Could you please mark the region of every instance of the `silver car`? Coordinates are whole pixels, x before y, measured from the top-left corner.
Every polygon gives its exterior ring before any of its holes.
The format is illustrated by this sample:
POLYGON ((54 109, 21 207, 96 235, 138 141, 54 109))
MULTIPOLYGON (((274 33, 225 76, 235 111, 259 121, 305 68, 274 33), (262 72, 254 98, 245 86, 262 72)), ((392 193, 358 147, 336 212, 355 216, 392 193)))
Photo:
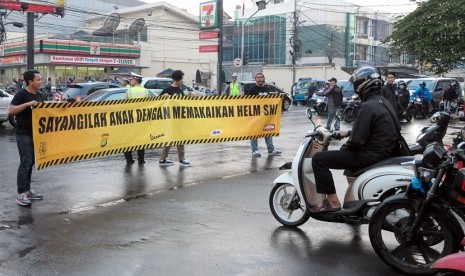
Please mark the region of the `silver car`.
POLYGON ((17 126, 15 116, 12 116, 8 115, 7 110, 14 96, 8 93, 4 90, 0 89, 0 125, 7 121, 9 121, 10 124, 15 127, 17 126))

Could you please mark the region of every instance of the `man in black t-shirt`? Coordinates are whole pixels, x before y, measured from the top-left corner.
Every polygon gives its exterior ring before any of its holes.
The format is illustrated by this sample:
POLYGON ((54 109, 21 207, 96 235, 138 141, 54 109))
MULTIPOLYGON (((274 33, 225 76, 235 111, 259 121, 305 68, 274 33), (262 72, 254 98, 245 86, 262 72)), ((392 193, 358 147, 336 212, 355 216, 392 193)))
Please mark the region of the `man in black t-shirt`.
POLYGON ((8 114, 16 116, 18 126, 16 129, 16 140, 20 158, 20 163, 17 175, 17 185, 18 195, 16 199, 17 203, 23 206, 31 205, 31 200, 38 200, 44 198, 41 194, 33 191, 30 188, 32 169, 34 164, 34 148, 33 141, 32 118, 32 108, 40 102, 44 102, 38 91, 42 84, 42 78, 38 70, 28 70, 23 75, 26 87, 17 92, 8 108, 8 114))
MULTIPOLYGON (((268 87, 265 83, 265 77, 263 73, 257 73, 255 77, 256 83, 256 85, 250 89, 249 90, 247 95, 267 95, 269 91, 270 91, 268 87)), ((281 151, 278 151, 274 149, 274 147, 272 137, 266 137, 265 139, 265 143, 266 143, 269 155, 281 155, 281 151)), ((252 152, 252 156, 255 157, 261 157, 261 155, 259 151, 258 150, 258 140, 256 139, 252 139, 251 142, 252 152)))
MULTIPOLYGON (((172 74, 173 83, 170 87, 163 89, 160 95, 169 98, 172 96, 184 96, 181 86, 183 82, 183 77, 184 73, 180 70, 175 70, 172 74)), ((167 166, 174 165, 174 162, 168 159, 167 158, 169 154, 170 146, 165 146, 162 151, 159 162, 159 166, 167 166)), ((185 154, 184 145, 177 145, 177 149, 179 161, 181 166, 186 167, 190 167, 191 165, 185 158, 185 154)))

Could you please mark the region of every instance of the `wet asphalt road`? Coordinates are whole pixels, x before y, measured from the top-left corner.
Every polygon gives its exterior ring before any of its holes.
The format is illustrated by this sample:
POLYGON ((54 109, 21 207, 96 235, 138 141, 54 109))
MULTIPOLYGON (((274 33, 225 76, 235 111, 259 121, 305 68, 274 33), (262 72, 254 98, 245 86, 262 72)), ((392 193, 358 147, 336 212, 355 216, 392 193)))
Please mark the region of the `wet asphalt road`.
MULTIPOLYGON (((396 275, 393 271, 381 262, 371 248, 366 225, 358 227, 310 220, 299 228, 283 228, 272 216, 268 206, 268 198, 273 179, 281 173, 277 168, 291 159, 307 130, 312 128, 303 107, 293 107, 291 111, 282 113, 281 135, 274 139, 276 148, 283 151, 283 157, 268 157, 263 139, 259 140, 262 158, 252 158, 248 141, 218 144, 186 145, 186 156, 193 165, 190 169, 178 166, 158 167, 159 148, 146 152, 146 164, 126 166, 123 157, 118 155, 52 167, 33 173, 32 188, 44 193, 45 198, 28 208, 20 207, 14 201, 16 194, 16 172, 19 160, 12 127, 5 123, 0 129, 0 275, 265 275, 396 275)), ((417 120, 402 129, 408 142, 412 142, 422 125, 428 125, 428 120, 417 120)), ((335 172, 338 192, 343 194, 346 183, 341 173, 335 172)), ((349 129, 351 125, 342 123, 342 129, 349 129)), ((332 147, 339 147, 343 142, 335 142, 332 147)), ((325 122, 325 118, 317 117, 316 121, 325 122)), ((176 160, 175 149, 170 156, 176 160)))

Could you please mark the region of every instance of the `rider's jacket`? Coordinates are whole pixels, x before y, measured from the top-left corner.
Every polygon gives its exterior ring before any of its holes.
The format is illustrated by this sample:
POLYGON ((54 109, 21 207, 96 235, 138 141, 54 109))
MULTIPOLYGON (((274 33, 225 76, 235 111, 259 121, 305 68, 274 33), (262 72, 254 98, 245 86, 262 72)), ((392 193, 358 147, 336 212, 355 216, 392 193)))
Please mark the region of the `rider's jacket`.
POLYGON ((348 140, 341 148, 341 150, 358 151, 367 152, 373 159, 371 160, 379 160, 391 156, 394 148, 397 144, 398 134, 396 128, 396 124, 391 114, 387 108, 389 108, 393 114, 395 114, 392 106, 389 101, 380 95, 380 91, 367 96, 366 101, 362 102, 358 115, 351 132, 348 140), (382 102, 386 103, 386 108, 382 102))
POLYGON ((412 101, 417 97, 419 97, 423 100, 430 101, 432 97, 431 94, 431 93, 428 88, 425 87, 425 88, 418 87, 412 94, 410 98, 411 102, 412 101))

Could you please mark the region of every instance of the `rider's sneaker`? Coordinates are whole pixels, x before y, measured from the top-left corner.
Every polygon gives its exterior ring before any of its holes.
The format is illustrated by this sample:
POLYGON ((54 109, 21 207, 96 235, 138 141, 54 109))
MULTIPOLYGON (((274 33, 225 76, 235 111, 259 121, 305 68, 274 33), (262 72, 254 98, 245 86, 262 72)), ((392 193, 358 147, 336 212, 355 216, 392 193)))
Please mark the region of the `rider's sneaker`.
POLYGON ((17 199, 16 197, 16 201, 19 205, 23 206, 27 206, 32 204, 31 203, 30 199, 28 199, 26 191, 25 193, 18 194, 17 199))
POLYGON ((282 154, 282 152, 280 151, 275 150, 271 152, 268 152, 269 155, 276 155, 277 156, 282 154))
POLYGON ((253 151, 252 156, 255 157, 261 157, 261 154, 257 151, 253 151))
POLYGON ((34 191, 35 190, 30 190, 26 192, 25 192, 27 196, 28 199, 31 200, 41 200, 43 199, 43 195, 39 193, 34 191))

